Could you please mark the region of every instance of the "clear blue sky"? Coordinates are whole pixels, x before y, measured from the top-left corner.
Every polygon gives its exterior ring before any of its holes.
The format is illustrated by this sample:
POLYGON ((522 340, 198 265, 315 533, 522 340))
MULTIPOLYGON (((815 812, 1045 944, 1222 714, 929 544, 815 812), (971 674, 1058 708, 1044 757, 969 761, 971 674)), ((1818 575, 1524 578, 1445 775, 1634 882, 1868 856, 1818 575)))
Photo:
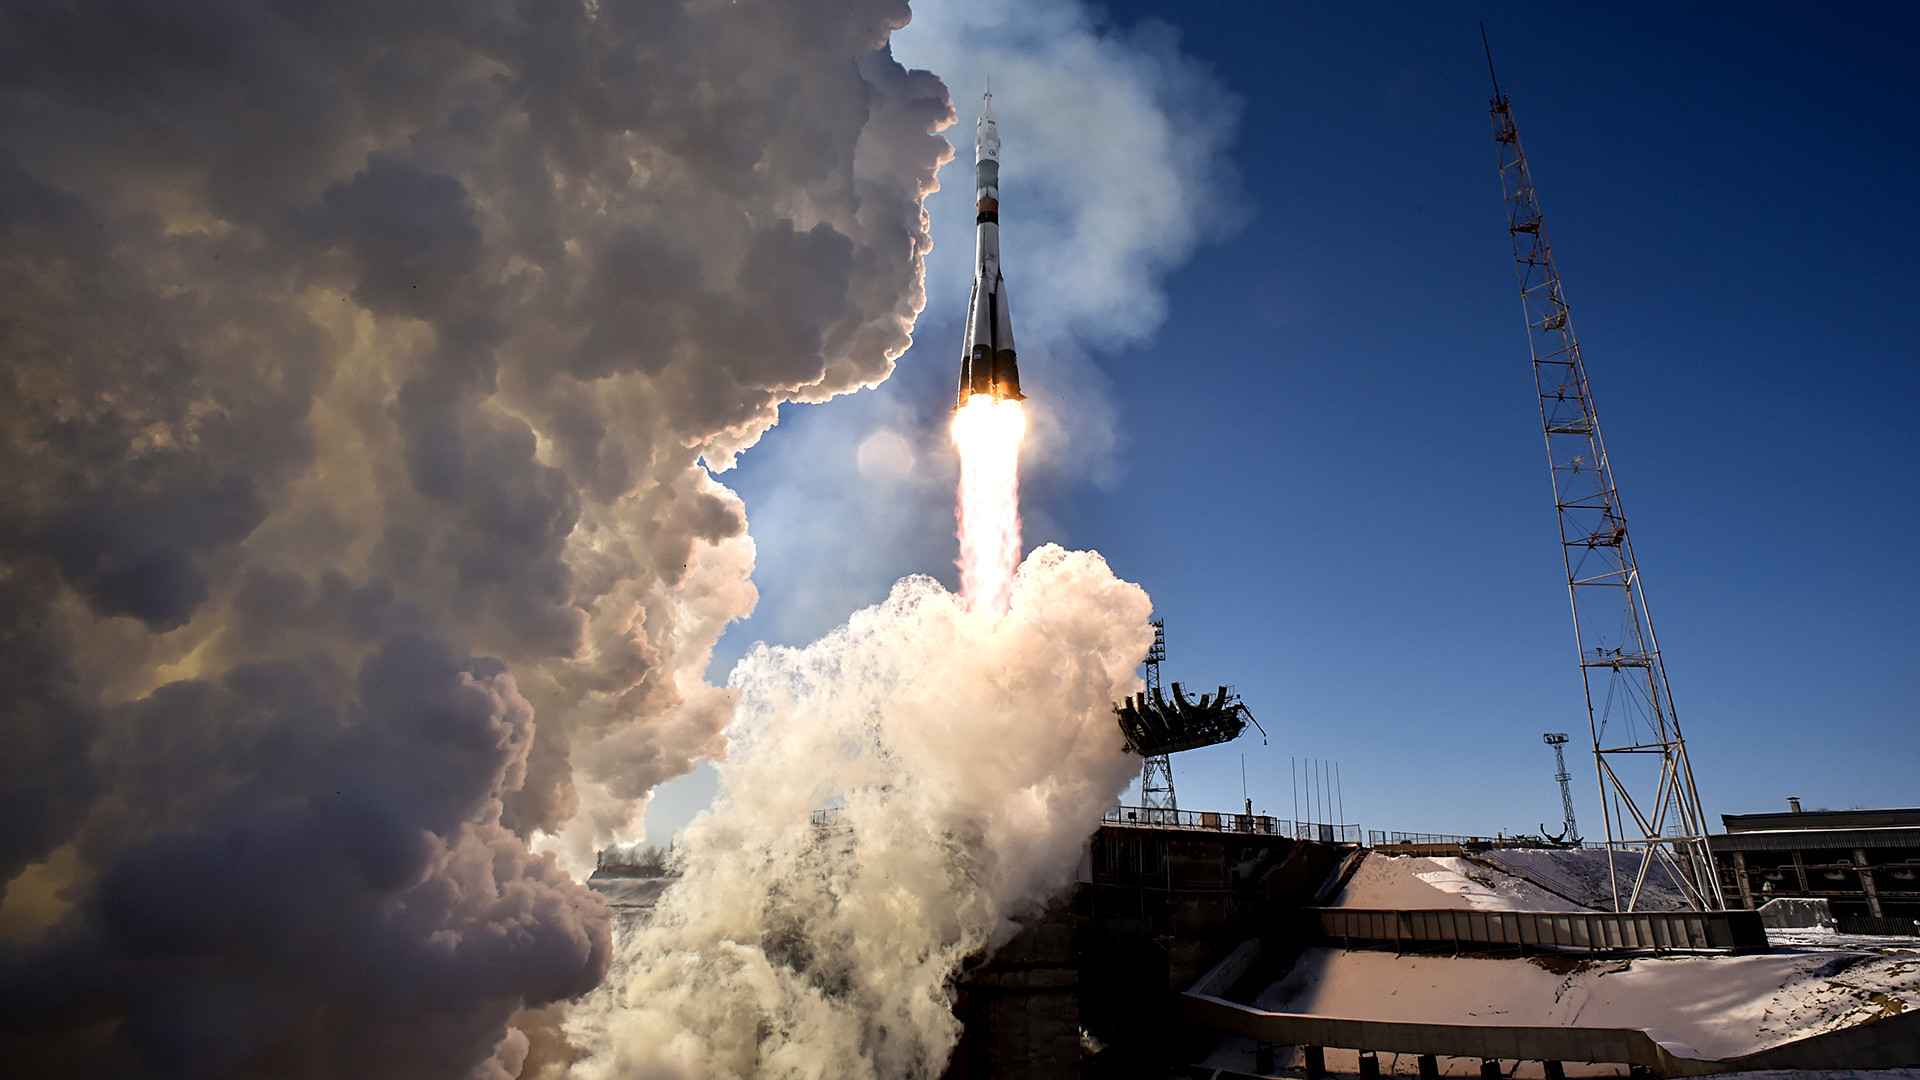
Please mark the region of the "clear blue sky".
MULTIPOLYGON (((1166 277, 1169 317, 1149 341, 1092 355, 1122 438, 1098 478, 1036 468, 1025 491, 1029 545, 1048 540, 1104 553, 1120 575, 1145 585, 1169 627, 1168 679, 1234 683, 1271 735, 1174 759, 1182 806, 1229 809, 1239 804, 1241 753, 1258 809, 1287 813, 1289 757, 1339 760, 1347 819, 1371 828, 1455 832, 1525 831, 1560 818, 1544 730, 1586 731, 1544 453, 1485 105, 1490 94, 1477 24, 1483 18, 1538 183, 1708 816, 1782 809, 1789 794, 1812 806, 1920 804, 1915 558, 1920 376, 1915 375, 1917 102, 1910 75, 1918 19, 1895 4, 1809 12, 1759 4, 1675 14, 1668 5, 1417 4, 1372 13, 1328 6, 1110 4, 1114 29, 1161 19, 1245 106, 1231 152, 1248 218, 1166 277)), ((951 580, 951 518, 907 499, 863 541, 808 499, 848 481, 859 437, 883 424, 935 443, 948 406, 963 296, 935 295, 896 377, 878 391, 793 410, 726 481, 742 492, 761 557, 762 609, 724 640, 716 675, 753 640, 807 641, 908 572, 951 580)), ((930 205, 937 220, 964 212, 973 91, 959 88, 961 158, 930 205)), ((1585 832, 1600 831, 1589 752, 1569 761, 1585 832)), ((698 776, 663 791, 655 828, 682 816, 711 782, 698 776)), ((1019 234, 1008 225, 1006 267, 1020 320, 1019 234)), ((1048 360, 1022 353, 1026 390, 1046 393, 1048 360)), ((969 258, 949 243, 931 261, 969 258)))

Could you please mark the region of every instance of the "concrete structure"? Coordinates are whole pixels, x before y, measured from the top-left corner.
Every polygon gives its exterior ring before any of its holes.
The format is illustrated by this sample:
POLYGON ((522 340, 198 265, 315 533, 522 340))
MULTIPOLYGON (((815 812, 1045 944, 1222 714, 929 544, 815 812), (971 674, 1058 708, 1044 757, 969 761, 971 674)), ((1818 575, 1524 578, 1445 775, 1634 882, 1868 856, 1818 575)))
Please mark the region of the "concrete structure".
MULTIPOLYGON (((1182 824, 1107 824, 1094 835, 1076 892, 1035 920, 988 962, 966 972, 957 989, 956 1012, 967 1029, 945 1075, 950 1080, 1061 1080, 1086 1077, 1157 1075, 1161 1065, 1185 1063, 1218 1037, 1177 1021, 1177 997, 1249 939, 1266 940, 1265 956, 1284 957, 1297 951, 1300 927, 1290 913, 1316 903, 1352 849, 1255 830, 1255 819, 1233 814, 1181 814, 1182 824)), ((1243 974, 1251 981, 1270 978, 1271 971, 1250 963, 1243 974)))
POLYGON ((1506 1075, 1504 1061, 1540 1061, 1549 1063, 1549 1075, 1566 1061, 1628 1064, 1662 1078, 1787 1069, 1893 1069, 1920 1064, 1920 1013, 1903 1013, 1731 1058, 1711 1059, 1665 1033, 1646 1029, 1539 1026, 1415 1023, 1267 1012, 1213 996, 1189 993, 1180 998, 1181 1013, 1188 1021, 1269 1045, 1299 1046, 1306 1049, 1306 1078, 1313 1080, 1323 1048, 1334 1047, 1420 1056, 1423 1077, 1433 1070, 1435 1057, 1481 1059, 1484 1075, 1506 1075))
POLYGON ((1911 920, 1920 919, 1920 808, 1793 812, 1721 816, 1727 833, 1709 838, 1715 865, 1730 904, 1754 909, 1777 897, 1824 898, 1845 929, 1852 920, 1885 920, 1893 931, 1912 933, 1911 920))
POLYGON ((1440 949, 1463 951, 1569 952, 1590 955, 1621 955, 1643 953, 1748 953, 1769 951, 1769 943, 1759 914, 1745 911, 1692 912, 1541 912, 1444 909, 1424 910, 1378 910, 1351 908, 1315 908, 1301 912, 1324 940, 1405 951, 1440 949))
MULTIPOLYGON (((968 970, 957 987, 956 1011, 966 1030, 945 1076, 951 1080, 1051 1080, 1161 1077, 1207 1057, 1224 1033, 1254 1038, 1256 1066, 1268 1072, 1276 1049, 1298 1046, 1309 1073, 1332 1053, 1360 1051, 1363 1072, 1375 1052, 1481 1061, 1483 1072, 1503 1061, 1574 1062, 1617 1062, 1661 1076, 1705 1075, 1745 1069, 1808 1068, 1813 1061, 1857 1069, 1920 1064, 1920 1014, 1851 1027, 1736 1059, 1714 1060, 1660 1032, 1635 1029, 1436 1024, 1261 1012, 1240 1003, 1274 980, 1311 942, 1342 941, 1407 951, 1637 953, 1765 951, 1762 915, 1753 911, 1600 912, 1390 911, 1327 908, 1366 849, 1293 839, 1274 821, 1250 815, 1117 809, 1090 842, 1077 887, 988 961, 968 970)), ((1854 889, 1863 919, 1870 884, 1887 919, 1913 901, 1896 873, 1920 859, 1920 810, 1728 817, 1729 835, 1713 837, 1726 889, 1738 897, 1735 854, 1751 855, 1747 876, 1792 873, 1795 852, 1832 898, 1854 889), (1824 875, 1842 865, 1853 880, 1834 883, 1824 875)))

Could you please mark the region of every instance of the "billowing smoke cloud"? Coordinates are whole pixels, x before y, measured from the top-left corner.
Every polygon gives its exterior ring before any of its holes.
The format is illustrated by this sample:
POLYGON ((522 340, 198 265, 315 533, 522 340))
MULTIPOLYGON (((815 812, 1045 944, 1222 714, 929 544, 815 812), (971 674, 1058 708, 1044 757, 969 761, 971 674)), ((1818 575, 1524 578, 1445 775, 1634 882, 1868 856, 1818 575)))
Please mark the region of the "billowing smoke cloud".
POLYGON ((634 828, 649 787, 720 751, 733 696, 702 679, 715 637, 756 600, 740 502, 710 477, 773 424, 780 402, 819 400, 887 377, 922 303, 923 198, 949 148, 930 132, 952 116, 942 85, 893 61, 886 41, 908 16, 899 0, 216 3, 30 0, 0 8, 0 719, 0 1059, 35 1075, 513 1076, 551 1035, 514 1014, 595 986, 610 956, 607 910, 562 867, 634 828))
POLYGON ((573 1012, 572 1027, 591 1055, 574 1069, 589 1080, 775 1077, 930 1077, 940 1074, 959 1030, 946 991, 962 960, 1009 937, 1012 922, 1072 881, 1082 844, 1138 767, 1115 729, 1111 703, 1138 686, 1136 666, 1151 640, 1150 601, 1140 588, 1115 579, 1100 556, 1045 546, 1030 556, 1018 573, 1008 616, 973 612, 929 577, 904 579, 886 600, 806 649, 758 648, 733 673, 743 701, 717 804, 680 834, 685 877, 666 893, 652 921, 625 937, 607 989, 573 1012), (809 813, 831 799, 838 808, 817 825, 809 813))

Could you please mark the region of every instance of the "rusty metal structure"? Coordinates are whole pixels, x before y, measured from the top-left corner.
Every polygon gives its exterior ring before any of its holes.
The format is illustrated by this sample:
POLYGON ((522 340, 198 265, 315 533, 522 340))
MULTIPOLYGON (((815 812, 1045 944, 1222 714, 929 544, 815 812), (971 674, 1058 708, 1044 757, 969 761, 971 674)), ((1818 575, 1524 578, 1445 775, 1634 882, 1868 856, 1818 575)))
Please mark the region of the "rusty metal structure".
POLYGON ((1656 858, 1636 860, 1639 870, 1624 882, 1617 866, 1612 874, 1616 911, 1636 911, 1648 869, 1658 860, 1671 868, 1697 910, 1722 910, 1726 904, 1707 844, 1708 833, 1657 642, 1586 373, 1509 100, 1498 88, 1496 75, 1490 112, 1549 460, 1609 851, 1644 848, 1656 858))

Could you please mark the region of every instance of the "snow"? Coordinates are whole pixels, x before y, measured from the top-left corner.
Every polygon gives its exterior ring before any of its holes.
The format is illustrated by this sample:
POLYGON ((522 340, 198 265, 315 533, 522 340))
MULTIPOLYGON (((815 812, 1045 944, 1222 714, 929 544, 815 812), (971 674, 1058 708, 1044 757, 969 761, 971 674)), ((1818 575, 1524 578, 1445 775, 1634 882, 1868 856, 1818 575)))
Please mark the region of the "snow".
MULTIPOLYGON (((1556 893, 1581 902, 1596 910, 1614 910, 1608 863, 1609 855, 1605 849, 1497 849, 1478 854, 1476 858, 1519 876, 1537 881, 1556 893)), ((1653 911, 1686 909, 1686 898, 1663 864, 1657 861, 1650 868, 1637 909, 1653 911)), ((1638 872, 1641 856, 1634 851, 1617 851, 1611 856, 1621 877, 1623 894, 1630 888, 1633 875, 1638 872)))
MULTIPOLYGON (((1402 955, 1312 947, 1254 1002, 1261 1009, 1335 1016, 1430 1022, 1646 1028, 1666 1032, 1708 1057, 1733 1056, 1920 1006, 1920 940, 1850 937, 1815 928, 1769 932, 1776 951, 1766 955, 1672 957, 1596 960, 1564 956, 1517 958, 1402 955)), ((1461 859, 1368 854, 1333 903, 1348 908, 1565 911, 1613 909, 1613 898, 1605 850, 1492 850, 1461 859)), ((1685 907, 1681 891, 1656 863, 1642 895, 1642 906, 1655 911, 1685 907)), ((1614 854, 1623 875, 1638 871, 1637 855, 1614 854)))
POLYGON ((1586 910, 1580 905, 1526 881, 1463 858, 1396 856, 1368 853, 1345 888, 1333 900, 1334 907, 1399 910, 1446 909, 1553 911, 1586 910))
MULTIPOLYGON (((1920 1080, 1920 1069, 1903 1068, 1886 1070, 1770 1070, 1717 1074, 1715 1080, 1905 1080, 1920 1080)), ((1228 1070, 1224 1075, 1241 1076, 1256 1075, 1256 1044, 1250 1039, 1227 1037, 1201 1063, 1195 1076, 1206 1076, 1206 1070, 1228 1070)), ((1328 1074, 1334 1077, 1356 1077, 1359 1070, 1357 1051, 1326 1047, 1323 1057, 1328 1074)), ((1594 1077, 1626 1077, 1629 1069, 1623 1064, 1590 1064, 1563 1062, 1564 1075, 1572 1080, 1594 1077)), ((1437 1058, 1437 1072, 1444 1077, 1479 1078, 1481 1062, 1477 1059, 1443 1057, 1437 1058)), ((1416 1056, 1381 1053, 1376 1060, 1383 1076, 1417 1076, 1416 1056)), ((1512 1080, 1544 1080, 1545 1074, 1541 1062, 1503 1060, 1503 1075, 1512 1080)), ((1282 1047, 1276 1055, 1275 1066, 1280 1069, 1300 1070, 1301 1061, 1298 1049, 1282 1047)))
POLYGON ((1733 1056, 1920 1005, 1920 956, 1808 951, 1732 957, 1642 958, 1600 961, 1555 957, 1510 959, 1440 956, 1399 956, 1389 953, 1311 947, 1281 980, 1261 993, 1254 1005, 1272 1011, 1424 1022, 1646 1028, 1666 1031, 1709 1057, 1733 1056))
MULTIPOLYGON (((1336 898, 1334 906, 1399 910, 1450 909, 1554 911, 1614 910, 1606 850, 1495 849, 1464 857, 1390 856, 1370 851, 1351 881, 1336 898)), ((1651 911, 1680 910, 1688 906, 1682 893, 1662 865, 1656 862, 1650 869, 1638 908, 1651 911)), ((1613 856, 1626 889, 1639 868, 1639 854, 1618 851, 1613 856)))
POLYGON ((1907 936, 1855 935, 1840 934, 1830 927, 1770 928, 1766 931, 1770 942, 1775 948, 1807 948, 1830 951, 1837 950, 1875 952, 1891 955, 1920 955, 1920 938, 1907 936))

